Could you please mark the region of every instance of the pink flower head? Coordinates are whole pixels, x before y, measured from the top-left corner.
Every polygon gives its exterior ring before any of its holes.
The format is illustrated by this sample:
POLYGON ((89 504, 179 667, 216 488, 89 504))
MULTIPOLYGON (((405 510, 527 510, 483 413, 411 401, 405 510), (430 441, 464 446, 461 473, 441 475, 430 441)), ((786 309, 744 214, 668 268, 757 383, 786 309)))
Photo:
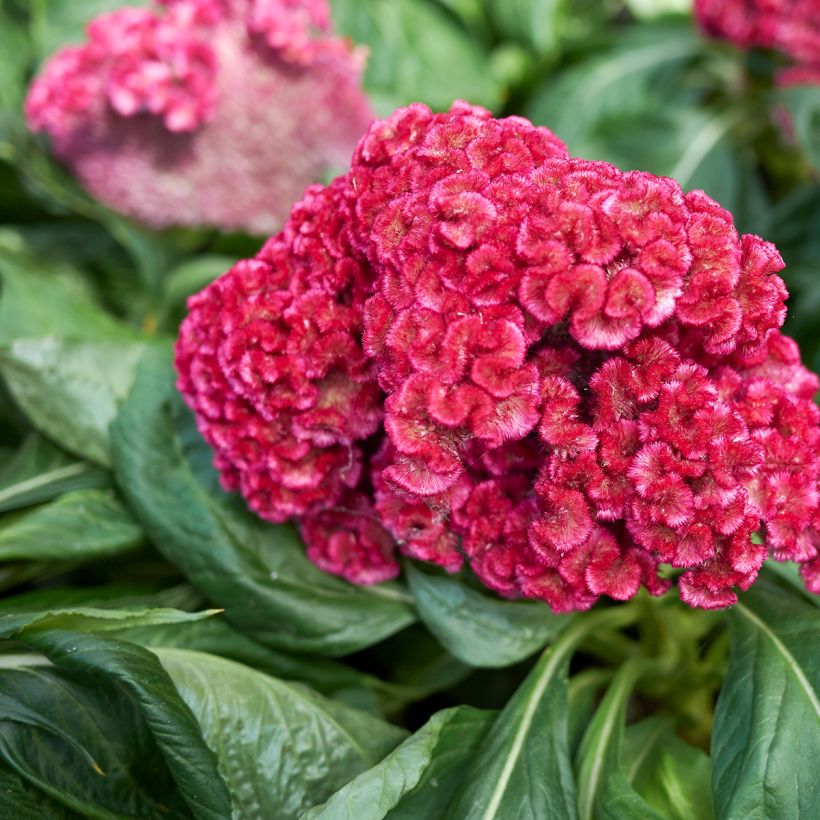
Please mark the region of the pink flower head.
POLYGON ((337 212, 343 205, 344 185, 340 182, 324 189, 312 187, 294 210, 283 232, 269 241, 255 259, 242 261, 188 302, 189 314, 183 323, 175 351, 180 390, 196 413, 200 431, 216 453, 215 462, 226 490, 240 490, 250 506, 261 517, 276 522, 333 508, 361 478, 362 454, 357 443, 375 433, 382 421, 381 396, 361 347, 362 311, 368 284, 361 265, 352 258, 346 245, 344 223, 337 212))
POLYGON ((110 206, 154 227, 203 224, 263 233, 280 226, 291 202, 330 167, 344 164, 371 117, 370 107, 360 88, 362 54, 328 33, 330 21, 325 0, 156 0, 160 5, 145 9, 126 8, 98 17, 89 24, 87 43, 58 51, 32 86, 25 106, 30 128, 50 134, 56 153, 74 172, 90 192, 110 206))
POLYGON ((731 41, 741 48, 759 47, 776 49, 789 56, 796 65, 779 73, 778 82, 785 84, 816 84, 820 73, 820 9, 816 0, 696 0, 695 10, 698 21, 706 33, 731 41))
POLYGON ((305 516, 300 521, 300 530, 307 549, 308 557, 321 569, 341 576, 353 583, 366 585, 390 580, 399 574, 399 566, 395 559, 395 543, 391 535, 386 531, 365 494, 351 492, 341 498, 337 507, 305 516))
POLYGON ((809 588, 818 587, 820 415, 812 400, 818 380, 802 366, 796 344, 778 332, 785 315, 782 261, 774 246, 753 235, 738 236, 729 214, 701 192, 684 193, 673 180, 572 158, 552 133, 518 118, 495 120, 487 112, 459 102, 445 115, 415 104, 372 126, 358 145, 350 172, 295 206, 289 225, 260 252, 192 299, 176 352, 181 389, 216 454, 226 487, 240 489, 257 512, 271 520, 300 519, 309 554, 326 570, 366 583, 395 571, 382 537, 388 532, 403 554, 456 572, 466 561, 485 585, 505 596, 543 599, 556 611, 587 609, 602 595, 625 601, 643 587, 658 595, 671 584, 659 571, 661 563, 677 570, 679 593, 690 605, 709 608, 729 605, 753 582, 765 557, 800 562, 809 588))

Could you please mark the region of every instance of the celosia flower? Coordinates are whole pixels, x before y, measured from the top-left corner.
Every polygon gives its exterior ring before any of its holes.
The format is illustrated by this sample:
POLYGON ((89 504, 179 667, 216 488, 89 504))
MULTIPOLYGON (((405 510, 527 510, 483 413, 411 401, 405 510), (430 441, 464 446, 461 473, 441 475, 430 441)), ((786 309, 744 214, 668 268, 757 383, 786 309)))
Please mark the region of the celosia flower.
POLYGON ((89 24, 87 43, 63 49, 49 61, 29 92, 25 110, 32 129, 50 134, 55 151, 91 193, 111 207, 154 227, 207 225, 266 233, 280 226, 294 200, 330 168, 346 165, 356 142, 372 117, 369 105, 359 86, 364 54, 330 34, 326 0, 156 0, 162 4, 146 9, 126 8, 100 16, 89 24))
POLYGON ((801 365, 796 345, 777 331, 786 315, 777 249, 756 236, 738 236, 730 215, 701 192, 684 193, 673 180, 571 158, 551 133, 519 119, 493 120, 487 112, 457 103, 448 115, 415 104, 372 126, 354 154, 352 170, 323 191, 315 188, 255 260, 242 263, 192 301, 178 346, 179 384, 216 456, 226 487, 241 489, 254 510, 271 520, 298 517, 309 553, 322 568, 364 583, 395 573, 385 531, 405 555, 456 571, 466 561, 485 585, 505 596, 543 599, 556 611, 586 609, 602 595, 627 600, 642 586, 658 595, 670 585, 658 572, 660 564, 679 569, 679 593, 691 606, 724 607, 754 580, 766 556, 800 562, 809 588, 818 590, 818 479, 820 475, 820 414, 811 400, 819 382, 801 365))
POLYGON ((796 65, 779 72, 778 81, 784 84, 815 84, 820 76, 820 10, 816 0, 696 0, 695 12, 701 27, 709 34, 731 41, 741 48, 759 47, 779 50, 789 56, 796 65))
POLYGON ((372 370, 361 349, 362 311, 368 289, 362 266, 352 258, 346 242, 344 221, 340 217, 346 185, 340 181, 325 189, 312 187, 294 210, 283 232, 267 242, 256 259, 243 261, 189 301, 189 314, 182 325, 176 351, 180 390, 196 412, 202 434, 217 453, 216 463, 226 489, 239 489, 257 515, 275 522, 330 508, 361 480, 362 454, 355 443, 374 434, 382 421, 381 397, 372 370))

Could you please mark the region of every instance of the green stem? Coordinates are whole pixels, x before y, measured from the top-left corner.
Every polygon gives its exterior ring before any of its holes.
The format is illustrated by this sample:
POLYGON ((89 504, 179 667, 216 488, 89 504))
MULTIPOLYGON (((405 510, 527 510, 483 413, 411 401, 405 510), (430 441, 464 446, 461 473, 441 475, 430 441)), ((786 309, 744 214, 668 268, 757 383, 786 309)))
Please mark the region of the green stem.
POLYGON ((640 645, 636 642, 617 630, 607 629, 600 632, 587 635, 580 647, 583 652, 593 655, 599 659, 614 665, 619 665, 640 653, 640 645))

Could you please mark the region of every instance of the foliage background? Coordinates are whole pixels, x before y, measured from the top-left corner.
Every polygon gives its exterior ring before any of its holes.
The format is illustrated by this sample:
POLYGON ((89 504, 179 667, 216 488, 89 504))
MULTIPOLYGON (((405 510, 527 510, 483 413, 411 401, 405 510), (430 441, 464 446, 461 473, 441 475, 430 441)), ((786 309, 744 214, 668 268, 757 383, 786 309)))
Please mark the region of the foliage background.
MULTIPOLYGON (((20 109, 29 77, 53 49, 78 39, 88 18, 120 4, 111 0, 0 0, 0 638, 0 817, 358 817, 675 817, 818 817, 815 770, 820 751, 818 612, 790 568, 771 568, 731 614, 692 612, 670 598, 601 609, 579 617, 553 616, 541 605, 489 599, 465 577, 450 578, 409 566, 401 582, 356 589, 310 566, 292 529, 262 523, 217 488, 207 452, 174 391, 168 351, 188 296, 259 246, 260 238, 203 231, 147 232, 88 198, 25 130, 20 109)), ((380 115, 416 99, 444 109, 457 97, 549 126, 579 155, 676 177, 684 188, 702 188, 734 213, 739 230, 757 233, 779 245, 792 298, 787 326, 815 370, 820 369, 820 88, 777 89, 771 81, 779 56, 743 53, 698 35, 686 0, 333 0, 336 27, 371 50, 365 82, 380 115)))

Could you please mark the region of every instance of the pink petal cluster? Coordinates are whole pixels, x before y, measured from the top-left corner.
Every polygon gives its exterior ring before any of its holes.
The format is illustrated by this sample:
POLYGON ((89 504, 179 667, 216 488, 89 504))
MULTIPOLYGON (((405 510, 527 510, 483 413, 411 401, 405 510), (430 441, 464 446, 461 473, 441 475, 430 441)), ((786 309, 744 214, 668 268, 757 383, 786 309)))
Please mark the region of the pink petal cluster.
POLYGON ((820 7, 817 0, 695 0, 695 13, 701 27, 709 34, 731 41, 742 48, 759 47, 779 50, 791 58, 795 65, 780 72, 777 80, 784 84, 820 84, 820 7))
POLYGON ((241 491, 252 510, 275 523, 337 506, 361 480, 363 456, 357 443, 377 433, 383 419, 381 394, 375 381, 373 364, 365 359, 361 346, 363 307, 369 291, 369 273, 351 254, 342 217, 346 184, 341 179, 325 189, 314 185, 295 208, 283 232, 268 241, 255 259, 242 261, 189 302, 189 313, 182 326, 177 346, 178 386, 197 415, 202 433, 217 454, 215 462, 226 489, 241 491))
POLYGON ((92 194, 113 208, 153 227, 208 225, 267 234, 281 226, 292 202, 329 169, 347 165, 354 145, 373 117, 360 85, 364 54, 331 34, 327 0, 158 0, 153 8, 126 8, 98 17, 88 25, 86 44, 64 48, 49 60, 31 88, 25 106, 30 128, 50 134, 56 152, 92 194))
POLYGON ((819 381, 801 365, 796 344, 780 334, 787 293, 777 272, 784 266, 774 246, 753 235, 738 236, 730 215, 701 192, 684 193, 673 180, 570 157, 554 135, 519 118, 495 120, 487 112, 459 102, 445 115, 415 104, 370 127, 354 154, 351 172, 297 204, 284 231, 192 300, 177 347, 178 384, 212 447, 226 488, 241 490, 254 510, 271 521, 297 518, 311 557, 321 568, 365 584, 397 574, 396 552, 457 572, 466 561, 483 584, 505 596, 545 600, 556 612, 589 608, 601 595, 625 601, 643 587, 658 595, 670 585, 659 565, 675 567, 680 596, 693 607, 727 607, 754 580, 766 555, 801 563, 808 587, 820 592, 818 485, 820 477, 820 417, 812 399, 819 381))

